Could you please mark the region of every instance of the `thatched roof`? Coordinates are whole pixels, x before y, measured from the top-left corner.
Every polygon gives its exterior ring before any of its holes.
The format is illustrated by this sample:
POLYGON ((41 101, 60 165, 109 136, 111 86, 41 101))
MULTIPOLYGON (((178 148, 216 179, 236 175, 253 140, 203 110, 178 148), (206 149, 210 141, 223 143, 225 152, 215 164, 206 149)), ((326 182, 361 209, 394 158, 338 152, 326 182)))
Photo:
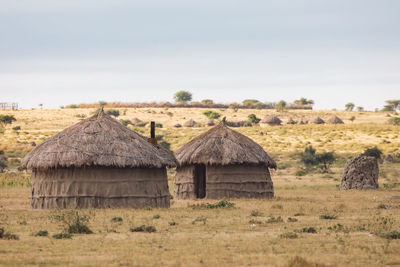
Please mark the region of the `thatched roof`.
POLYGON ((311 123, 318 124, 323 124, 326 122, 319 117, 317 117, 313 119, 309 122, 311 123))
POLYGON ((70 167, 99 166, 124 168, 129 167, 135 168, 139 167, 160 168, 166 166, 176 166, 176 161, 172 153, 160 146, 155 146, 148 142, 147 138, 129 129, 114 119, 107 115, 101 110, 99 113, 72 126, 62 131, 56 135, 46 140, 26 155, 23 161, 23 165, 29 168, 40 169, 70 167))
POLYGON ((141 120, 136 117, 131 120, 132 125, 135 125, 142 122, 142 120, 141 120))
POLYGON ((335 116, 332 117, 327 120, 327 123, 334 124, 342 124, 344 123, 339 117, 335 116))
POLYGON ((194 127, 196 123, 194 120, 191 119, 187 121, 182 125, 185 127, 194 127))
POLYGON ((223 165, 238 164, 262 164, 272 168, 276 168, 276 162, 266 153, 262 147, 247 137, 227 127, 223 121, 208 131, 195 138, 178 150, 176 154, 176 158, 181 166, 193 164, 223 165))
POLYGON ((282 121, 277 117, 275 116, 265 116, 263 120, 262 119, 260 123, 262 123, 272 125, 281 125, 282 121))

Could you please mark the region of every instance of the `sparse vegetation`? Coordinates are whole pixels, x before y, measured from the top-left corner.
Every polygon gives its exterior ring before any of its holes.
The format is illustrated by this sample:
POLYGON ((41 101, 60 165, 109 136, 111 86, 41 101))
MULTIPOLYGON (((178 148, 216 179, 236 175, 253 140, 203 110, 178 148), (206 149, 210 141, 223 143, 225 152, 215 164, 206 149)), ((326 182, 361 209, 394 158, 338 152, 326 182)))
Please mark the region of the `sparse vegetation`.
POLYGON ((233 208, 235 207, 235 203, 227 201, 228 200, 222 200, 214 204, 207 204, 207 209, 211 209, 228 208, 233 208))
POLYGON ((142 225, 138 227, 133 227, 129 230, 132 232, 141 232, 152 233, 156 232, 156 228, 154 226, 148 225, 142 225))

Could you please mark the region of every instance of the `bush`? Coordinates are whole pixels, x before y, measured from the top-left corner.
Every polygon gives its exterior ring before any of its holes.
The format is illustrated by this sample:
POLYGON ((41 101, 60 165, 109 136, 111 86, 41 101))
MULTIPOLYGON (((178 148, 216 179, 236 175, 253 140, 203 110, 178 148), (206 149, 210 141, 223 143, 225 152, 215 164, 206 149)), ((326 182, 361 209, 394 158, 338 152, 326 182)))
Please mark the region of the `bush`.
POLYGON ((0 228, 0 239, 13 240, 19 240, 19 236, 15 234, 9 233, 11 232, 6 232, 4 228, 0 228))
POLYGON ((306 227, 304 228, 303 228, 299 230, 297 230, 297 232, 304 233, 317 233, 317 230, 313 227, 306 227))
POLYGON ((72 238, 72 234, 68 233, 56 233, 58 234, 54 234, 52 237, 56 239, 68 239, 72 238))
POLYGON ((123 218, 121 217, 114 217, 110 220, 113 222, 119 222, 119 223, 123 222, 123 218))
POLYGON ((210 110, 206 110, 208 111, 203 112, 203 115, 210 119, 216 119, 220 118, 221 114, 210 110))
POLYGON ((119 110, 111 109, 110 109, 105 112, 106 114, 111 116, 118 117, 120 114, 119 110))
POLYGON ((298 235, 296 233, 292 232, 287 232, 285 233, 280 235, 281 238, 292 239, 298 238, 298 235))
POLYGON ((271 216, 273 217, 271 217, 265 222, 270 223, 279 223, 283 222, 283 220, 281 216, 275 217, 271 216))
POLYGON ((400 125, 400 117, 393 117, 389 119, 389 124, 394 125, 400 125))
POLYGON ((155 123, 155 128, 163 128, 163 125, 160 123, 155 123))
POLYGON ((295 176, 304 176, 308 173, 304 170, 298 170, 295 172, 295 176))
MULTIPOLYGON (((333 153, 331 152, 320 153, 320 154, 316 153, 316 150, 311 146, 309 146, 305 148, 305 150, 301 155, 301 161, 305 166, 307 171, 310 171, 313 167, 317 167, 323 171, 325 173, 329 171, 330 167, 333 163, 335 161, 335 157, 333 153)), ((301 172, 298 174, 302 174, 301 172)))
POLYGON ((132 123, 131 122, 130 120, 121 120, 121 122, 120 120, 121 124, 125 125, 123 126, 127 126, 132 123))
POLYGON ((38 231, 35 235, 36 236, 43 236, 41 237, 45 236, 48 236, 48 231, 46 230, 42 230, 38 231))
POLYGON ((248 115, 248 121, 254 124, 255 124, 259 123, 261 119, 256 117, 256 116, 255 114, 252 114, 248 115))
POLYGON ((379 236, 383 238, 390 239, 400 239, 400 232, 395 230, 393 231, 392 231, 384 233, 380 233, 379 236))
POLYGON ((321 219, 330 220, 337 219, 338 216, 334 215, 327 214, 323 214, 322 216, 321 214, 319 218, 321 219))
POLYGON ((250 215, 254 217, 264 216, 263 215, 259 210, 258 210, 252 210, 250 215))
POLYGON ((60 222, 63 228, 65 233, 74 234, 92 234, 93 232, 87 225, 92 217, 86 214, 82 215, 79 211, 71 210, 66 210, 56 213, 57 214, 51 216, 51 219, 60 222))
POLYGON ((129 230, 132 232, 144 232, 151 233, 156 232, 156 228, 154 226, 150 226, 142 225, 138 227, 134 227, 129 230))
POLYGON ((226 200, 221 200, 220 202, 213 204, 207 204, 206 208, 210 209, 225 208, 233 208, 235 207, 235 203, 230 202, 226 200))
POLYGON ((15 131, 21 130, 21 127, 20 126, 16 126, 11 129, 15 131))
POLYGON ((155 214, 153 217, 153 219, 160 219, 161 216, 159 214, 155 214))
POLYGON ((374 148, 369 148, 364 151, 361 155, 362 156, 369 156, 374 157, 378 160, 381 159, 382 155, 383 154, 381 150, 376 147, 372 147, 374 148))

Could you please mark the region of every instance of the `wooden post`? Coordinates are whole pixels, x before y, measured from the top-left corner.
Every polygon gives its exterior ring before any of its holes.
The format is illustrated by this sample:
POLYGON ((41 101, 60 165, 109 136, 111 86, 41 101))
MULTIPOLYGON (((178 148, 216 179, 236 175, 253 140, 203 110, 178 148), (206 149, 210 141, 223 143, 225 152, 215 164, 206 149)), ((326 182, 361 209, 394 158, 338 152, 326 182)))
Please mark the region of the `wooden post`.
POLYGON ((155 122, 153 121, 151 121, 150 134, 150 138, 148 139, 150 143, 156 146, 157 144, 157 140, 155 136, 155 122))

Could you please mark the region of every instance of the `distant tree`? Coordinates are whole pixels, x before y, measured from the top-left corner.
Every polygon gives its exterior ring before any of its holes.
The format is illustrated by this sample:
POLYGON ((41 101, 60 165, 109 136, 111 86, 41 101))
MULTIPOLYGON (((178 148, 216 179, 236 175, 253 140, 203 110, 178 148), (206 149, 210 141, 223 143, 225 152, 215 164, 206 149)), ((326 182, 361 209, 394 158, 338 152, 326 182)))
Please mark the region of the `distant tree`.
POLYGON ((301 155, 301 161, 305 166, 307 171, 309 171, 314 167, 318 167, 321 171, 325 173, 329 171, 331 164, 335 161, 335 157, 333 153, 331 152, 320 153, 316 153, 316 150, 311 146, 309 146, 305 148, 305 150, 301 155))
POLYGON ((284 101, 283 100, 279 101, 275 106, 275 109, 279 112, 281 112, 285 110, 287 105, 288 104, 284 101))
POLYGON ((368 156, 375 157, 377 159, 381 159, 381 157, 383 153, 382 151, 375 146, 376 147, 366 149, 361 155, 362 156, 368 156))
POLYGON ((107 102, 103 101, 99 101, 99 106, 101 107, 105 107, 107 104, 107 102))
POLYGON ((385 105, 382 110, 383 111, 387 112, 391 112, 395 111, 394 108, 394 106, 392 105, 385 105))
POLYGON ((110 109, 104 112, 107 114, 115 117, 118 117, 120 114, 119 110, 112 109, 110 109))
POLYGON ((355 104, 353 103, 347 103, 345 106, 346 111, 353 111, 355 107, 355 104))
POLYGON ((252 114, 248 115, 248 121, 252 123, 253 124, 257 124, 261 119, 256 117, 256 116, 255 114, 252 114))
POLYGON ((312 105, 310 106, 314 105, 314 101, 313 100, 309 100, 303 97, 298 100, 295 100, 294 103, 295 105, 300 106, 305 106, 312 105))
POLYGON ((253 99, 247 99, 242 102, 243 106, 249 107, 250 106, 254 106, 254 107, 260 104, 262 104, 259 100, 253 99))
POLYGON ((4 155, 4 151, 2 150, 0 150, 0 172, 3 172, 6 167, 7 169, 8 164, 8 160, 6 156, 4 155))
POLYGON ((312 146, 308 146, 304 149, 306 150, 301 154, 301 161, 305 166, 307 170, 309 170, 318 163, 316 157, 316 151, 312 146))
POLYGON ((356 118, 357 117, 353 116, 348 119, 353 123, 356 118))
POLYGON ((329 170, 331 165, 335 160, 334 154, 331 152, 324 152, 326 153, 317 154, 316 157, 318 163, 318 167, 323 171, 321 172, 327 173, 329 170))
POLYGON ((400 100, 388 100, 386 101, 387 105, 388 106, 392 106, 394 111, 397 111, 395 110, 400 109, 400 100))
POLYGON ((203 112, 203 116, 204 114, 207 118, 212 119, 217 119, 222 115, 218 113, 210 110, 207 111, 203 112))
POLYGON ((2 127, 4 127, 8 124, 12 124, 13 121, 16 121, 15 117, 12 115, 0 115, 0 123, 2 127))
POLYGON ((364 107, 358 106, 357 109, 359 112, 364 111, 364 107))
POLYGON ((174 98, 175 102, 184 102, 182 103, 190 102, 192 99, 192 94, 190 92, 186 91, 179 91, 175 93, 174 98))
POLYGON ((237 112, 240 106, 240 104, 235 102, 234 103, 230 103, 229 106, 229 108, 234 110, 234 112, 237 112))
POLYGON ((214 104, 213 100, 209 99, 205 99, 200 102, 204 105, 213 105, 214 104))

